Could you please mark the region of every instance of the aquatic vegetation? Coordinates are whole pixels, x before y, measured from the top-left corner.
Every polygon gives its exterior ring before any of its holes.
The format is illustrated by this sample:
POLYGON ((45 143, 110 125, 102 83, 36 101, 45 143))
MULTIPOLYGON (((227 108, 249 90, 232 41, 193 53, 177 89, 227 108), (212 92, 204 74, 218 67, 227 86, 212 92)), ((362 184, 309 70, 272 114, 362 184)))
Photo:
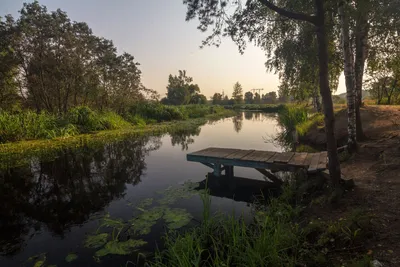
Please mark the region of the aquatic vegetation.
POLYGON ((152 198, 147 198, 143 200, 135 207, 138 209, 144 211, 144 209, 145 209, 152 205, 154 199, 152 198))
POLYGON ((97 251, 95 254, 97 257, 101 257, 105 256, 109 254, 120 255, 128 255, 134 251, 137 248, 146 244, 148 242, 146 242, 142 240, 136 240, 130 239, 128 240, 123 242, 119 241, 111 241, 106 244, 105 247, 97 251))
POLYGON ((107 243, 108 235, 108 233, 102 233, 95 235, 91 235, 87 237, 85 241, 84 246, 88 248, 99 248, 103 246, 107 243))
POLYGON ((183 185, 184 186, 178 187, 180 188, 169 187, 161 192, 162 195, 163 193, 163 197, 157 200, 161 205, 170 205, 176 202, 177 200, 182 199, 186 199, 190 198, 196 194, 197 194, 193 189, 199 185, 198 183, 194 183, 190 181, 186 181, 183 185))
POLYGON ((120 229, 125 227, 125 223, 120 219, 112 219, 108 213, 106 216, 105 215, 100 226, 100 228, 103 227, 109 227, 113 228, 120 229))
POLYGON ((133 230, 136 233, 143 235, 149 234, 151 231, 151 227, 156 224, 158 220, 162 218, 164 211, 165 207, 155 207, 153 208, 145 211, 138 216, 130 220, 133 230))
POLYGON ((168 228, 173 229, 178 229, 188 224, 191 220, 193 218, 191 214, 186 211, 185 209, 180 209, 176 208, 174 209, 166 209, 164 213, 163 219, 166 221, 168 228))
POLYGON ((79 257, 74 253, 70 253, 66 256, 65 261, 69 263, 77 259, 79 257))

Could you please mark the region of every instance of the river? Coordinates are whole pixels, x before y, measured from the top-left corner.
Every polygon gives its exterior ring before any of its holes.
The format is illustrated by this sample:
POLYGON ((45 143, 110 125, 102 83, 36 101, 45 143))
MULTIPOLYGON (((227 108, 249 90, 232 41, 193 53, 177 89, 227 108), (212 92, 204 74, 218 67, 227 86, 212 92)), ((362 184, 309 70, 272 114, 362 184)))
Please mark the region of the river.
MULTIPOLYGON (((0 266, 33 266, 38 262, 44 264, 39 266, 124 266, 129 260, 135 263, 138 253, 151 257, 157 246, 162 247, 162 237, 167 229, 165 220, 161 219, 163 211, 151 219, 145 230, 131 231, 132 219, 147 210, 168 210, 173 215, 169 227, 183 229, 187 229, 201 222, 203 207, 200 196, 194 192, 193 187, 199 187, 198 182, 204 182, 207 173, 212 170, 200 163, 186 162, 186 154, 212 146, 219 147, 281 151, 280 147, 268 142, 269 138, 280 131, 274 116, 269 114, 247 112, 231 118, 223 119, 202 126, 192 131, 158 136, 131 138, 94 147, 84 147, 77 149, 65 149, 50 160, 32 159, 29 165, 4 170, 0 170, 0 266), (122 242, 134 238, 146 242, 129 255, 115 255, 125 253, 104 249, 105 240, 99 244, 88 244, 87 237, 94 234, 106 233, 101 237, 108 237, 107 242, 117 239, 122 242), (178 195, 171 194, 174 190, 178 190, 178 195), (108 225, 103 224, 109 219, 108 225)), ((229 183, 220 189, 213 189, 211 195, 211 211, 242 216, 247 220, 251 219, 251 205, 247 202, 253 192, 240 188, 229 187, 229 183)), ((262 181, 262 175, 253 169, 235 168, 235 176, 246 177, 262 181)))

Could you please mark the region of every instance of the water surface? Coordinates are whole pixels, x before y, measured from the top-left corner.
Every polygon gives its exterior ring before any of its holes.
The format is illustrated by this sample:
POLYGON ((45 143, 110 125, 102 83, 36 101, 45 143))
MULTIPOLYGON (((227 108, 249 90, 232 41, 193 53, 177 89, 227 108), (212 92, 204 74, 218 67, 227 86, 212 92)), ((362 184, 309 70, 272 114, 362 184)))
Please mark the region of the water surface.
MULTIPOLYGON (((0 266, 33 266, 37 260, 45 260, 44 266, 125 266, 128 260, 136 262, 137 253, 148 253, 149 257, 157 246, 162 247, 162 236, 166 229, 165 222, 161 220, 151 227, 151 233, 134 236, 126 228, 119 239, 126 241, 131 238, 144 240, 148 243, 131 255, 109 255, 101 257, 93 257, 98 249, 86 248, 83 243, 88 235, 96 232, 105 215, 126 222, 141 213, 136 206, 144 199, 153 198, 151 207, 159 206, 166 207, 165 203, 161 206, 165 191, 168 187, 179 188, 187 181, 204 183, 206 174, 212 170, 200 163, 186 162, 186 154, 211 146, 218 147, 280 151, 281 148, 267 142, 268 138, 277 134, 279 130, 275 118, 268 114, 246 112, 232 118, 219 120, 190 131, 184 131, 170 135, 129 138, 123 141, 111 142, 99 147, 84 147, 77 150, 65 149, 52 160, 32 159, 29 165, 0 171, 0 266), (78 257, 72 262, 68 262, 64 259, 70 253, 74 253, 78 257), (32 261, 27 260, 34 255, 41 255, 32 261)), ((234 183, 225 184, 222 189, 211 190, 212 198, 212 212, 220 211, 226 213, 240 215, 250 220, 251 206, 244 201, 249 201, 247 182, 239 179, 234 183), (237 199, 232 195, 237 194, 237 199)), ((202 203, 200 197, 195 194, 168 205, 170 209, 185 209, 193 218, 185 228, 194 226, 201 221, 202 211, 202 203)), ((244 168, 235 168, 235 176, 263 180, 262 175, 255 170, 244 168)))

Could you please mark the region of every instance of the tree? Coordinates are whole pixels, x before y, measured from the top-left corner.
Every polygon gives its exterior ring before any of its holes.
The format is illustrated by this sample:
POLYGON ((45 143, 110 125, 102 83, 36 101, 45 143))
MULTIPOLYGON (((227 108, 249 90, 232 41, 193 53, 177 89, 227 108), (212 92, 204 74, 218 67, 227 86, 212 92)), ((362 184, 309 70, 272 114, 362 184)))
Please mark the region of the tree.
POLYGON ((303 5, 297 3, 297 5, 290 1, 278 1, 285 7, 279 7, 272 2, 267 0, 250 0, 246 2, 245 8, 241 8, 240 1, 221 1, 195 0, 184 0, 184 4, 188 6, 186 20, 194 19, 197 16, 200 22, 199 29, 205 31, 212 25, 214 26, 213 31, 209 37, 203 42, 203 45, 212 44, 219 45, 220 39, 220 35, 229 36, 239 45, 239 49, 244 49, 246 44, 246 36, 252 41, 256 41, 270 51, 275 47, 274 42, 276 39, 272 36, 265 36, 269 29, 273 28, 273 24, 280 23, 287 25, 287 29, 297 29, 299 24, 305 23, 309 23, 314 26, 317 37, 319 76, 319 87, 323 102, 329 161, 329 168, 332 184, 338 186, 341 178, 340 165, 338 157, 335 133, 335 121, 329 79, 329 60, 326 19, 327 21, 325 0, 314 0, 314 10, 311 10, 312 4, 308 1, 303 5), (228 5, 230 7, 235 4, 239 6, 232 15, 228 15, 226 9, 228 5), (300 11, 293 11, 295 7, 300 11), (313 15, 309 15, 305 12, 313 13, 313 15))
POLYGON ((237 81, 234 85, 233 90, 232 97, 234 100, 236 105, 237 104, 241 104, 243 101, 243 90, 241 84, 238 82, 237 81))
POLYGON ((193 83, 193 78, 186 75, 186 70, 179 70, 179 75, 175 76, 169 75, 168 83, 167 88, 167 100, 163 102, 165 102, 174 105, 183 105, 191 103, 193 104, 198 103, 199 99, 203 99, 204 95, 199 95, 200 89, 198 85, 193 83))
POLYGON ((253 103, 253 93, 249 91, 247 92, 246 92, 244 96, 244 100, 246 104, 250 104, 253 103))
POLYGON ((218 105, 222 104, 222 94, 218 93, 215 93, 212 98, 212 102, 214 105, 218 105))
POLYGON ((261 102, 261 98, 259 94, 260 93, 255 93, 254 96, 254 103, 256 104, 260 104, 261 102))
POLYGON ((133 56, 127 53, 119 54, 111 41, 94 35, 86 23, 71 21, 65 12, 60 9, 50 12, 36 1, 22 6, 18 20, 14 20, 11 16, 7 16, 5 20, 0 22, 1 49, 2 57, 0 63, 1 81, 1 92, 8 92, 18 90, 18 97, 26 107, 34 108, 38 111, 45 110, 56 113, 65 113, 72 107, 79 105, 94 106, 101 109, 108 108, 123 113, 126 107, 144 98, 143 93, 145 89, 141 82, 141 73, 133 56), (7 51, 2 49, 7 46, 7 51))
POLYGON ((342 45, 344 57, 344 70, 346 86, 347 101, 348 123, 348 142, 347 140, 348 149, 351 153, 357 149, 356 132, 356 95, 354 73, 354 60, 353 55, 351 49, 350 37, 349 32, 349 25, 347 11, 346 13, 345 1, 340 1, 338 11, 340 19, 341 27, 341 33, 342 45))
POLYGON ((195 95, 191 97, 190 104, 207 104, 207 100, 206 96, 205 96, 201 94, 195 94, 195 95))

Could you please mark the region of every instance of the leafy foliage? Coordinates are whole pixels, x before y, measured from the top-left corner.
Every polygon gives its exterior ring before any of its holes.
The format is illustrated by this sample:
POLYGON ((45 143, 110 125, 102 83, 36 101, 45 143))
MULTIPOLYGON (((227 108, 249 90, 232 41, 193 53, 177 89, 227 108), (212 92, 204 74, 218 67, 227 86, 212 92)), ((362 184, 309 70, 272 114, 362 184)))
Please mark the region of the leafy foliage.
POLYGON ((26 106, 33 108, 39 111, 44 110, 54 113, 67 113, 70 108, 82 105, 102 108, 110 108, 119 113, 123 113, 125 108, 137 101, 144 98, 144 93, 148 91, 141 83, 141 73, 133 56, 127 53, 119 54, 112 41, 93 35, 92 31, 86 23, 71 21, 65 12, 59 9, 55 11, 49 12, 46 7, 35 1, 23 5, 19 18, 15 21, 10 15, 0 22, 0 34, 5 37, 0 44, 0 53, 1 57, 0 70, 0 80, 1 92, 6 92, 0 96, 9 99, 19 100, 26 106), (15 96, 16 86, 12 81, 24 88, 17 99, 15 96))
POLYGON ((90 248, 99 248, 106 244, 107 242, 108 237, 108 233, 102 233, 95 235, 91 235, 86 238, 85 243, 85 247, 90 248))

